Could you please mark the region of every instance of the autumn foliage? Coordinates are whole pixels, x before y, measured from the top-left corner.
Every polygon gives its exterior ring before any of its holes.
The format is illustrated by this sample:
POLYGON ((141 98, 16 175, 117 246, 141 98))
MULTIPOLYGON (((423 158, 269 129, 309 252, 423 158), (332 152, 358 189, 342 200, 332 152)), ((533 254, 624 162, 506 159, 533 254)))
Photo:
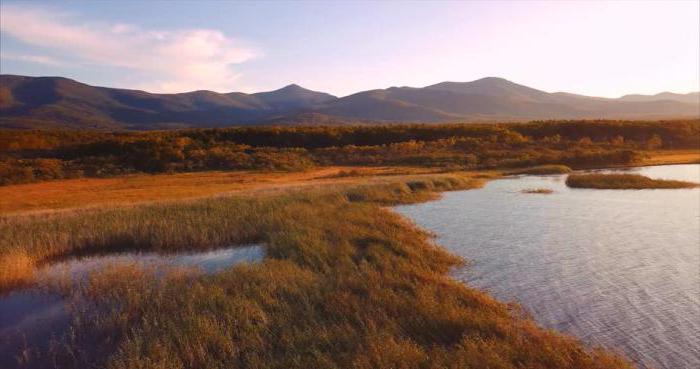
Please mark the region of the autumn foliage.
POLYGON ((293 171, 321 165, 400 165, 442 167, 453 169, 515 168, 551 164, 564 164, 576 168, 606 164, 628 164, 634 162, 643 150, 700 148, 700 120, 651 122, 615 121, 582 121, 536 122, 520 124, 473 124, 306 127, 248 127, 139 132, 109 132, 0 130, 0 184, 22 183, 64 178, 103 177, 134 173, 190 172, 208 170, 262 170, 293 171))

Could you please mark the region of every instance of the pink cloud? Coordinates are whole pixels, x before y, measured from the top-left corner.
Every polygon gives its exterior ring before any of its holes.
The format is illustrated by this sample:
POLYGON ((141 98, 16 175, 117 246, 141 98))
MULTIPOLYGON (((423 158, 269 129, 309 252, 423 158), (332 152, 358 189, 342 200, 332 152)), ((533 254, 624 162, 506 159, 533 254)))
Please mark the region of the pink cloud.
POLYGON ((29 62, 47 65, 56 66, 62 66, 67 64, 62 61, 58 60, 52 57, 43 55, 24 54, 6 53, 2 53, 2 58, 29 62))
MULTIPOLYGON (((256 49, 217 30, 208 29, 164 30, 143 29, 134 25, 120 23, 116 24, 82 22, 69 14, 56 14, 40 8, 14 5, 2 5, 0 13, 0 31, 28 44, 46 49, 70 59, 86 64, 126 68, 136 71, 146 72, 153 77, 143 81, 139 87, 156 92, 179 92, 198 89, 208 89, 218 91, 233 91, 239 75, 231 66, 242 63, 261 55, 256 49)), ((23 60, 38 62, 51 60, 57 64, 62 61, 40 56, 22 56, 23 60)))

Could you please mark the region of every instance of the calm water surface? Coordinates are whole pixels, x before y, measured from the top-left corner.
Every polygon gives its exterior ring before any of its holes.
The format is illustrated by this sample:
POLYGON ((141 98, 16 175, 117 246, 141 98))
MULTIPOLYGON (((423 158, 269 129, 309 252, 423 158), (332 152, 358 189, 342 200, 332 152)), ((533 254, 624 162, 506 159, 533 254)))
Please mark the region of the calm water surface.
MULTIPOLYGON (((641 366, 672 369, 700 368, 700 189, 664 190, 604 190, 570 189, 564 185, 565 175, 549 176, 520 176, 489 182, 483 189, 448 193, 439 201, 395 208, 399 212, 438 235, 438 243, 473 262, 468 266, 454 271, 454 276, 470 285, 486 290, 501 300, 518 302, 545 326, 576 335, 589 344, 598 344, 621 351, 641 366), (527 188, 550 188, 556 192, 549 195, 520 193, 527 188)), ((675 165, 638 168, 631 171, 651 177, 700 182, 700 165, 675 165)))
MULTIPOLYGON (((59 294, 35 288, 30 288, 16 291, 4 296, 0 296, 0 368, 11 368, 16 366, 17 358, 24 347, 47 347, 52 337, 57 338, 69 327, 71 317, 66 300, 59 294)), ((250 245, 199 252, 168 254, 161 254, 150 252, 136 252, 100 255, 68 259, 47 265, 37 271, 38 278, 45 279, 68 276, 75 280, 83 278, 91 272, 99 270, 108 265, 138 265, 159 267, 163 266, 192 267, 198 268, 209 274, 218 272, 232 265, 246 262, 250 263, 262 260, 265 254, 264 246, 258 245, 250 245)))

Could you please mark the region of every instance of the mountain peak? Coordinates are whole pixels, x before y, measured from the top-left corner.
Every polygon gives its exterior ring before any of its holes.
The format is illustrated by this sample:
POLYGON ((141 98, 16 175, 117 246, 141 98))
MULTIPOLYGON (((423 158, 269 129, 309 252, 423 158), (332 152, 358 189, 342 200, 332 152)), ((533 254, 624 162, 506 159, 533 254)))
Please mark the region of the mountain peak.
POLYGON ((550 99, 546 92, 535 89, 515 83, 500 77, 487 77, 469 82, 444 82, 425 87, 427 89, 449 91, 454 93, 474 95, 482 95, 521 101, 541 101, 550 99))
POLYGON ((310 90, 302 87, 297 84, 290 84, 279 89, 273 91, 257 93, 253 95, 259 98, 266 103, 275 108, 280 109, 303 108, 308 108, 335 99, 335 97, 329 94, 310 90))
POLYGON ((511 83, 515 84, 514 83, 506 79, 501 77, 489 76, 490 77, 486 77, 482 78, 472 81, 472 83, 479 82, 499 82, 504 83, 502 82, 511 83))
POLYGON ((278 89, 264 92, 255 93, 255 95, 268 94, 301 94, 316 93, 320 93, 322 92, 317 92, 303 87, 295 83, 292 83, 278 89))
POLYGON ((281 88, 278 90, 309 90, 301 86, 295 83, 292 83, 281 88))

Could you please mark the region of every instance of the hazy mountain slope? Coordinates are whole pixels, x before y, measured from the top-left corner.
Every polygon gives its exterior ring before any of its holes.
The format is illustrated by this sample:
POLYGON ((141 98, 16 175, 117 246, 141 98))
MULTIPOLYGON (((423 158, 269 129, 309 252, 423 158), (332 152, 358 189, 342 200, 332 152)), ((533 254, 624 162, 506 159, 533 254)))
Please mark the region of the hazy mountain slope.
POLYGON ((700 115, 700 103, 693 104, 680 101, 657 100, 641 101, 627 101, 620 99, 610 99, 563 93, 550 93, 514 83, 501 78, 489 77, 470 82, 444 82, 422 88, 399 87, 363 92, 331 102, 320 111, 326 114, 367 119, 426 121, 467 120, 499 120, 606 118, 637 118, 688 117, 700 115))
POLYGON ((317 110, 320 112, 328 115, 362 119, 368 119, 398 121, 426 121, 430 122, 447 120, 456 117, 433 108, 424 106, 395 98, 392 93, 385 90, 373 90, 358 93, 336 100, 317 110))
POLYGON ((320 104, 332 101, 338 99, 334 96, 326 93, 308 90, 301 87, 295 84, 293 84, 274 91, 257 93, 250 95, 259 99, 272 108, 285 110, 290 109, 302 109, 311 108, 320 104))
POLYGON ((562 93, 549 93, 513 83, 500 78, 490 77, 471 82, 445 82, 423 88, 395 87, 383 90, 367 91, 336 100, 319 111, 326 114, 367 119, 424 121, 469 120, 500 120, 607 118, 638 118, 687 117, 700 115, 700 104, 691 104, 674 101, 654 100, 646 102, 626 101, 562 93))
MULTIPOLYGON (((420 89, 396 89, 392 91, 396 98, 415 103, 434 107, 451 114, 462 116, 496 116, 530 118, 553 116, 574 115, 580 112, 574 107, 565 105, 552 98, 538 98, 534 95, 525 95, 521 89, 510 92, 506 90, 487 92, 478 93, 478 89, 468 88, 461 92, 457 89, 448 89, 444 90, 431 87, 420 89)), ((452 87, 459 84, 451 83, 452 87)), ((526 88, 533 91, 537 90, 526 88)))
POLYGON ((0 102, 0 116, 4 125, 14 126, 3 122, 9 120, 16 121, 18 126, 26 125, 43 127, 48 126, 78 128, 82 127, 97 128, 117 128, 121 125, 107 114, 105 110, 118 104, 110 99, 104 92, 93 87, 62 78, 37 78, 14 76, 0 76, 0 95, 4 98, 0 102))
POLYGON ((663 100, 674 101, 695 104, 700 103, 700 92, 693 92, 685 94, 679 94, 667 92, 663 92, 658 94, 652 95, 641 95, 637 94, 629 95, 625 95, 619 99, 623 101, 644 102, 663 100))
POLYGON ((699 93, 683 94, 664 93, 652 96, 630 95, 617 99, 600 98, 566 93, 550 93, 514 83, 501 78, 489 77, 470 82, 444 82, 422 88, 396 87, 366 91, 340 98, 292 85, 273 91, 250 94, 237 92, 227 93, 201 91, 173 94, 154 94, 143 91, 90 86, 70 79, 58 77, 29 77, 0 74, 0 127, 40 128, 149 129, 184 127, 211 127, 232 125, 277 123, 332 124, 350 123, 355 121, 418 122, 477 121, 546 119, 613 118, 641 119, 691 117, 700 117, 699 93))
POLYGON ((425 89, 447 91, 463 94, 491 96, 493 97, 515 101, 544 102, 553 102, 557 99, 553 97, 549 93, 525 86, 517 84, 502 78, 492 77, 488 77, 470 82, 444 82, 425 87, 425 89))
POLYGON ((116 128, 151 128, 189 126, 215 126, 258 122, 288 111, 310 107, 317 102, 325 102, 335 97, 304 89, 298 86, 290 86, 280 90, 257 94, 231 93, 223 94, 210 91, 198 91, 175 94, 154 94, 142 91, 89 86, 70 79, 55 77, 27 77, 8 75, 0 75, 0 125, 17 127, 116 128))

